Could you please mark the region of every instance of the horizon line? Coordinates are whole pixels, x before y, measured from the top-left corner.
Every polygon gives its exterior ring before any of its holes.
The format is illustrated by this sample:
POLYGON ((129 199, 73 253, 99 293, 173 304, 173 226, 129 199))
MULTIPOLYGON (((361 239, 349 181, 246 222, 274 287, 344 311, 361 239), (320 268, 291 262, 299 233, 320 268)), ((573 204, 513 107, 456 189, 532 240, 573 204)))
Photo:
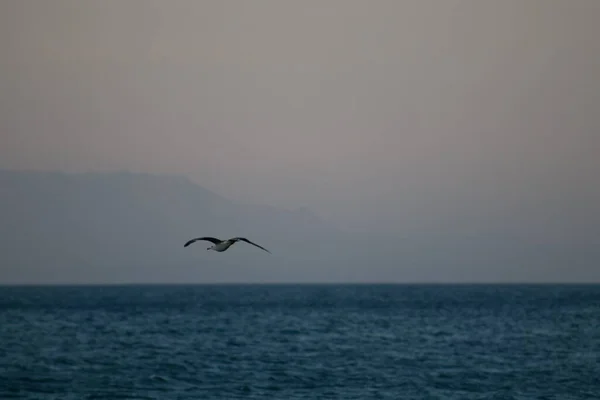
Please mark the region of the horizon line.
POLYGON ((354 282, 285 282, 197 282, 193 283, 187 282, 126 282, 70 283, 66 282, 56 283, 39 283, 33 282, 29 283, 25 282, 17 283, 0 283, 0 288, 5 287, 75 287, 114 286, 112 287, 127 286, 578 286, 587 285, 589 286, 600 285, 600 281, 571 281, 567 282, 551 281, 529 281, 507 282, 503 281, 455 282, 416 281, 412 282, 380 282, 376 281, 354 282))

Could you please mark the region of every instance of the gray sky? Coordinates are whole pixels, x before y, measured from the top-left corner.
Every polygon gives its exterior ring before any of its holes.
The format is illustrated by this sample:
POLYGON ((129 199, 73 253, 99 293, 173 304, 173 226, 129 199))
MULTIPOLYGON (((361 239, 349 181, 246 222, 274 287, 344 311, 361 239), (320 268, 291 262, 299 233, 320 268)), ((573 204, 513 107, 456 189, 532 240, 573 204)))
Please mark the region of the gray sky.
POLYGON ((400 225, 419 227, 461 223, 470 218, 499 225, 506 214, 534 212, 547 206, 548 213, 539 217, 541 231, 552 221, 552 231, 559 231, 565 220, 586 228, 599 210, 600 88, 600 0, 303 0, 203 1, 189 0, 3 0, 0 5, 0 167, 72 171, 117 170, 186 175, 201 185, 236 200, 289 207, 306 206, 343 227, 394 230, 400 225))

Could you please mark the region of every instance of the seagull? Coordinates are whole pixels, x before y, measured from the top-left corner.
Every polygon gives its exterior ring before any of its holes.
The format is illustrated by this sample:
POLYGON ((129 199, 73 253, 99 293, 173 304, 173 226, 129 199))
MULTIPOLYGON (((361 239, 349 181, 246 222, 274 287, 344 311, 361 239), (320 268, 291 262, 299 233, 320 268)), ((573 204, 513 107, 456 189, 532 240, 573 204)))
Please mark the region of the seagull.
POLYGON ((243 241, 253 245, 271 254, 271 252, 258 244, 254 243, 247 239, 242 237, 236 237, 225 240, 221 240, 213 237, 198 237, 190 240, 183 245, 186 247, 193 243, 197 241, 203 240, 208 241, 214 244, 206 250, 213 250, 219 252, 223 252, 225 251, 234 244, 239 241, 243 241))

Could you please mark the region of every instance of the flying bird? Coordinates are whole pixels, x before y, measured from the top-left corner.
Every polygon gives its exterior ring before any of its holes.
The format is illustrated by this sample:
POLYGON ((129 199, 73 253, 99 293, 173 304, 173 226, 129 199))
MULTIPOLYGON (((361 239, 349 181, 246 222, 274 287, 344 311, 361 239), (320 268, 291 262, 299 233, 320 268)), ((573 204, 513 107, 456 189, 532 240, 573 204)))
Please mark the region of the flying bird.
POLYGON ((203 240, 213 243, 213 246, 207 248, 207 250, 213 250, 219 252, 223 252, 225 251, 234 244, 239 241, 242 241, 253 245, 271 254, 271 252, 258 244, 254 243, 247 239, 242 237, 236 237, 225 240, 221 240, 213 237, 198 237, 190 240, 183 245, 186 247, 197 241, 203 240))

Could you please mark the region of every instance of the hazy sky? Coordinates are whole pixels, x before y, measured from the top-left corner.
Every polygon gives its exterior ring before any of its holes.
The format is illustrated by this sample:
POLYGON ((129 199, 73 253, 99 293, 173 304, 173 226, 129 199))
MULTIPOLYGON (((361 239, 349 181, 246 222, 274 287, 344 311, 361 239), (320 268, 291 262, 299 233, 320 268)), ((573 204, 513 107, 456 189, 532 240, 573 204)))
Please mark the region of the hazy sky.
POLYGON ((255 0, 251 1, 209 0, 2 0, 0 8, 0 168, 47 169, 68 171, 125 170, 186 175, 201 185, 236 200, 290 207, 307 206, 334 222, 348 226, 389 229, 413 219, 455 222, 466 215, 502 215, 502 208, 526 212, 547 206, 550 214, 568 208, 561 220, 597 218, 600 132, 600 0, 255 0))

